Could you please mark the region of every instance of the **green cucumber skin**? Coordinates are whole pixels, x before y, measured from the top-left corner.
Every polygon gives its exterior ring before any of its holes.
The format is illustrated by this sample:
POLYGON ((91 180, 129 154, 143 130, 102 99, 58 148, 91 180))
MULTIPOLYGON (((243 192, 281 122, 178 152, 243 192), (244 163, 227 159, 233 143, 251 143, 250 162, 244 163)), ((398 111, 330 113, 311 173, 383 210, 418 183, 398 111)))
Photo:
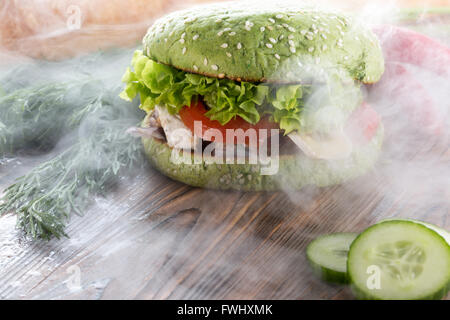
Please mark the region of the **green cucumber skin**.
MULTIPOLYGON (((352 292, 357 299, 360 300, 384 300, 374 295, 370 295, 360 289, 351 283, 350 287, 352 292)), ((443 299, 447 295, 449 288, 450 282, 449 285, 448 285, 435 293, 434 294, 414 299, 417 300, 439 300, 443 299)), ((351 279, 349 276, 349 281, 351 281, 351 279)))
POLYGON ((340 272, 318 265, 320 264, 315 263, 309 259, 308 259, 314 274, 319 278, 324 281, 331 283, 346 285, 350 283, 350 281, 348 277, 348 275, 349 274, 340 272))
MULTIPOLYGON (((397 219, 399 220, 390 219, 378 223, 371 226, 359 234, 356 238, 352 243, 350 247, 349 254, 347 261, 347 274, 351 289, 355 297, 360 300, 383 300, 382 298, 375 295, 371 294, 355 285, 350 269, 350 263, 351 259, 352 249, 358 242, 363 235, 364 237, 364 233, 370 229, 378 227, 383 224, 388 223, 409 223, 423 226, 427 230, 432 233, 439 238, 448 245, 446 241, 440 234, 433 230, 425 226, 424 224, 417 221, 404 219, 405 220, 397 219)), ((439 300, 443 298, 447 295, 450 290, 450 276, 445 284, 441 288, 437 289, 433 294, 426 295, 415 298, 415 300, 439 300)))
POLYGON ((414 219, 406 218, 388 218, 380 221, 376 224, 387 221, 408 221, 416 223, 421 224, 436 232, 442 237, 446 240, 450 247, 450 240, 449 242, 450 236, 450 232, 434 224, 414 219))
MULTIPOLYGON (((308 246, 306 250, 306 256, 314 274, 319 278, 324 281, 331 283, 340 284, 345 285, 350 283, 347 272, 342 272, 331 269, 323 266, 313 261, 310 257, 309 253, 311 249, 311 245, 315 242, 319 240, 324 237, 332 236, 334 234, 327 234, 319 237, 313 240, 308 246)), ((355 237, 359 234, 353 233, 347 232, 349 233, 338 233, 344 235, 351 235, 355 237)))

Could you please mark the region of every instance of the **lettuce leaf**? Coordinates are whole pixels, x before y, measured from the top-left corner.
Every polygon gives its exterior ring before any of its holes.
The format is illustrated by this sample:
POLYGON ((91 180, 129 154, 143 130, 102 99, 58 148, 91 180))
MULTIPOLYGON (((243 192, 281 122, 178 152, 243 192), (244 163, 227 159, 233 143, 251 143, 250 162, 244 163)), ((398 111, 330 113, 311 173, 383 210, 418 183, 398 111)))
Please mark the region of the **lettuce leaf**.
POLYGON ((301 131, 307 129, 306 122, 304 118, 305 97, 310 93, 311 85, 289 85, 275 86, 264 83, 237 82, 229 79, 223 79, 213 78, 197 74, 191 74, 175 68, 155 62, 144 55, 139 49, 134 54, 132 61, 132 69, 128 68, 121 80, 127 84, 120 97, 131 102, 139 94, 141 102, 140 107, 147 112, 151 111, 156 105, 164 105, 171 114, 177 114, 182 107, 191 105, 191 100, 201 96, 210 108, 205 115, 212 120, 217 120, 223 125, 238 116, 250 123, 255 124, 265 115, 269 115, 271 119, 280 125, 280 129, 284 130, 286 134, 295 130, 301 131))

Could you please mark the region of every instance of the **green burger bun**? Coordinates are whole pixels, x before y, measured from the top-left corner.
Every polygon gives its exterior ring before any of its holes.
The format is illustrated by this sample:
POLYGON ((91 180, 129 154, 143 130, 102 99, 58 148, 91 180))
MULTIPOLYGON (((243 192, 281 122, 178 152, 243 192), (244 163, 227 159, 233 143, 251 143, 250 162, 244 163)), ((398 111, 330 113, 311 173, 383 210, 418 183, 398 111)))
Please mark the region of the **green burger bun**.
POLYGON ((307 185, 324 186, 338 184, 363 174, 372 168, 379 155, 383 138, 383 127, 380 121, 365 144, 355 143, 343 157, 318 157, 301 147, 304 135, 311 139, 332 139, 334 133, 345 128, 352 116, 363 103, 362 84, 378 82, 384 71, 384 61, 378 39, 369 29, 350 16, 329 10, 292 3, 241 2, 210 4, 172 13, 156 21, 149 29, 143 40, 143 49, 136 51, 130 67, 122 78, 127 85, 120 96, 130 101, 139 96, 141 103, 140 107, 148 113, 142 127, 147 128, 156 108, 161 108, 174 122, 183 123, 179 113, 200 101, 206 106, 205 117, 223 126, 237 117, 254 126, 267 117, 278 126, 284 139, 291 139, 298 147, 295 152, 286 152, 281 144, 278 161, 278 171, 274 174, 262 174, 263 165, 259 164, 216 163, 206 156, 200 159, 190 150, 187 157, 192 161, 181 163, 172 162, 171 156, 183 150, 171 147, 164 127, 165 138, 143 135, 142 139, 145 151, 152 165, 170 178, 193 186, 217 189, 233 189, 249 191, 288 189, 299 189, 307 185))
POLYGON ((158 20, 151 26, 143 40, 144 52, 153 60, 192 73, 198 73, 212 77, 224 77, 235 80, 285 82, 302 78, 307 71, 298 64, 306 65, 305 59, 319 64, 325 68, 334 68, 345 71, 351 78, 368 83, 378 82, 384 70, 384 61, 379 43, 375 35, 366 27, 358 23, 352 18, 343 14, 286 2, 280 3, 237 2, 213 4, 172 13, 158 20), (296 69, 290 80, 288 72, 281 72, 280 69, 296 69))
POLYGON ((213 189, 227 190, 231 189, 247 191, 297 190, 307 186, 313 186, 324 187, 339 184, 364 174, 373 167, 379 156, 383 138, 384 128, 380 125, 373 139, 368 143, 354 150, 348 158, 330 161, 310 158, 302 154, 280 154, 277 173, 273 175, 261 175, 262 166, 258 164, 239 164, 211 163, 208 158, 203 156, 200 163, 194 164, 194 154, 190 155, 191 163, 174 163, 171 159, 173 150, 163 141, 156 138, 142 138, 145 152, 152 165, 165 175, 175 180, 192 186, 213 189))

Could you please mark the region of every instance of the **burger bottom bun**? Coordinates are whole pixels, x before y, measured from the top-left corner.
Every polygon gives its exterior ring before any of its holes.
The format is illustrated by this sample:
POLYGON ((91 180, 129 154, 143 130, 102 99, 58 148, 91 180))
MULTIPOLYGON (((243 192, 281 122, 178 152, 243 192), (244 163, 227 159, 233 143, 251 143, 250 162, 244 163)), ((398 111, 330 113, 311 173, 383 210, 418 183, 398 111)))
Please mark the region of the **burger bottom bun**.
POLYGON ((274 175, 261 175, 262 166, 258 164, 230 164, 208 163, 207 159, 203 158, 201 163, 195 165, 191 154, 192 163, 176 163, 171 160, 172 149, 163 141, 153 138, 142 138, 145 152, 152 165, 166 176, 192 186, 205 188, 226 190, 230 189, 247 191, 297 190, 307 186, 314 186, 323 187, 338 184, 364 174, 373 167, 380 153, 384 132, 381 123, 374 138, 366 144, 355 149, 349 157, 345 159, 332 161, 309 158, 303 154, 289 155, 279 155, 278 170, 274 175))

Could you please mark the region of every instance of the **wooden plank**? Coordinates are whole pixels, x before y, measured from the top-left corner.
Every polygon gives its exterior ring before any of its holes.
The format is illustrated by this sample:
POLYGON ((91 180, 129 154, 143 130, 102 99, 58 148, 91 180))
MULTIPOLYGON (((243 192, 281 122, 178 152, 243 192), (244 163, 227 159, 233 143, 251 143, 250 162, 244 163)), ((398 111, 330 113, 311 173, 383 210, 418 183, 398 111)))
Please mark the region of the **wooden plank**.
MULTIPOLYGON (((106 199, 98 199, 97 204, 83 217, 77 217, 72 220, 68 229, 71 238, 46 242, 24 242, 11 231, 14 216, 0 218, 2 248, 0 270, 0 297, 5 298, 43 298, 84 299, 113 298, 162 299, 223 299, 255 298, 266 299, 345 299, 353 297, 346 287, 325 285, 313 276, 305 259, 304 250, 310 240, 323 233, 338 231, 359 231, 381 218, 395 216, 420 218, 450 228, 448 199, 443 198, 441 203, 424 203, 419 207, 410 207, 411 195, 420 192, 420 185, 398 193, 395 185, 390 186, 388 176, 392 168, 384 168, 381 160, 378 168, 367 175, 340 186, 321 189, 310 188, 297 192, 256 193, 222 192, 192 188, 170 180, 151 169, 132 180, 123 183, 106 199), (76 290, 68 288, 71 277, 69 272, 74 265, 81 270, 81 288, 76 290)), ((448 159, 448 151, 438 150, 444 159, 448 159)))
MULTIPOLYGON (((313 276, 305 258, 305 246, 314 238, 324 233, 343 231, 360 231, 375 222, 388 217, 412 217, 428 221, 450 230, 450 193, 446 169, 439 176, 439 168, 447 168, 450 161, 449 140, 439 142, 415 141, 415 147, 410 154, 396 154, 395 140, 388 137, 384 147, 385 155, 369 174, 339 186, 321 189, 309 188, 296 192, 255 193, 223 192, 194 188, 172 181, 149 168, 140 172, 136 178, 123 180, 106 199, 98 198, 94 206, 82 217, 74 217, 68 226, 69 239, 30 242, 22 238, 14 229, 15 217, 11 215, 0 217, 0 298, 39 299, 226 299, 351 299, 352 295, 346 287, 325 284, 313 276), (80 288, 72 287, 73 270, 80 270, 80 288)), ((0 190, 44 159, 31 158, 0 166, 0 190)))

